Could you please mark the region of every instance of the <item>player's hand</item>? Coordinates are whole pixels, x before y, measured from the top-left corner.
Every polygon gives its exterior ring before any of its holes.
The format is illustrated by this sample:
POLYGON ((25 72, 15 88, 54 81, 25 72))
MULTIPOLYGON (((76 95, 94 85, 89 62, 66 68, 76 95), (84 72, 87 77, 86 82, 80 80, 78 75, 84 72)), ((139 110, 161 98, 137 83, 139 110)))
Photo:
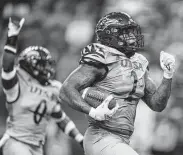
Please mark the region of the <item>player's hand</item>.
POLYGON ((20 31, 22 28, 25 21, 25 20, 23 17, 20 21, 19 24, 17 24, 13 23, 11 17, 9 18, 8 29, 8 37, 17 36, 19 35, 20 31))
POLYGON ((83 148, 83 140, 79 143, 82 148, 83 148))
POLYGON ((164 77, 168 79, 171 79, 172 78, 175 71, 175 58, 174 56, 163 51, 161 51, 160 56, 160 60, 161 68, 163 69, 164 73, 164 77))
POLYGON ((95 109, 96 108, 91 108, 89 115, 91 117, 95 119, 96 120, 101 121, 106 120, 112 117, 116 112, 119 107, 119 106, 117 103, 116 106, 112 109, 110 110, 108 107, 108 106, 110 102, 113 98, 113 96, 111 95, 109 96, 103 101, 101 105, 100 105, 95 109))

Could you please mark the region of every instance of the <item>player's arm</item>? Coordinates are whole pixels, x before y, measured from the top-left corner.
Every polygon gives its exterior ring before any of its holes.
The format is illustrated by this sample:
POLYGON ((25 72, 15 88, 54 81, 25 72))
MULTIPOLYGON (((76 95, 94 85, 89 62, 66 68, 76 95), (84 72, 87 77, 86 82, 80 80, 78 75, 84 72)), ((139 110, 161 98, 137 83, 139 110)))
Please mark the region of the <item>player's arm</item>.
POLYGON ((15 102, 18 97, 20 92, 19 91, 18 77, 17 77, 15 65, 15 61, 17 49, 17 42, 19 33, 24 22, 24 19, 21 20, 18 26, 13 23, 10 18, 8 26, 8 34, 6 42, 6 44, 4 47, 4 51, 2 59, 2 70, 1 74, 2 78, 3 91, 5 92, 7 101, 9 103, 15 102))
POLYGON ((56 119, 56 122, 58 126, 65 134, 69 136, 75 140, 83 147, 83 136, 79 131, 74 123, 66 114, 62 109, 60 104, 57 104, 52 114, 52 117, 56 119))
POLYGON ((87 46, 81 51, 81 56, 80 63, 79 67, 74 70, 64 82, 60 91, 60 97, 63 101, 64 102, 68 103, 71 107, 88 115, 91 109, 91 106, 88 105, 82 97, 80 93, 81 90, 92 85, 96 80, 100 80, 107 73, 108 69, 106 65, 105 64, 105 60, 104 53, 102 48, 95 44, 91 44, 87 46))
POLYGON ((106 70, 103 68, 99 68, 86 64, 81 64, 77 69, 73 71, 70 75, 64 82, 61 89, 60 93, 60 97, 63 101, 68 103, 71 107, 88 115, 91 109, 91 106, 88 105, 82 97, 80 93, 81 90, 92 85, 97 79, 99 79, 105 74, 106 70))
POLYGON ((85 88, 93 85, 96 81, 100 81, 103 77, 104 78, 108 71, 108 67, 105 63, 105 58, 104 51, 100 45, 94 44, 90 44, 92 45, 89 45, 83 49, 79 67, 72 72, 69 76, 64 82, 60 91, 60 98, 65 102, 75 109, 89 115, 91 117, 99 121, 105 120, 108 116, 111 117, 116 111, 118 107, 118 106, 114 107, 113 109, 109 109, 108 106, 109 102, 111 101, 113 97, 112 96, 108 96, 102 103, 102 104, 95 109, 85 102, 80 93, 81 90, 85 88))
POLYGON ((147 70, 145 77, 145 94, 143 98, 143 99, 145 102, 152 110, 160 112, 165 109, 166 106, 171 93, 171 87, 172 79, 175 69, 175 58, 171 55, 167 53, 163 52, 161 52, 160 59, 160 63, 162 68, 164 72, 164 75, 161 83, 159 87, 156 90, 156 87, 154 83, 151 79, 147 70))
POLYGON ((169 79, 163 78, 161 83, 159 87, 157 88, 155 84, 151 78, 150 77, 148 71, 146 71, 145 78, 145 94, 143 98, 142 98, 143 100, 151 109, 155 111, 160 112, 165 109, 166 106, 171 93, 171 87, 172 79, 169 79))

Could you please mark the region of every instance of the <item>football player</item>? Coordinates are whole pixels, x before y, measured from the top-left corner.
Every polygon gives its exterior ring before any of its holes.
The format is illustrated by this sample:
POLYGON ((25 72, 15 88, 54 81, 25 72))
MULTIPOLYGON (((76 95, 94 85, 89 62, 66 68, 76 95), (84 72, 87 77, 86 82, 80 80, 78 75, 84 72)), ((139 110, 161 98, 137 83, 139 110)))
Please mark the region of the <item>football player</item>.
POLYGON ((49 51, 45 48, 40 46, 31 46, 22 51, 18 57, 18 65, 14 65, 16 64, 15 60, 17 55, 17 41, 19 33, 24 23, 24 19, 22 19, 18 25, 11 21, 10 19, 8 27, 8 35, 6 43, 4 50, 2 64, 2 80, 3 90, 6 96, 6 105, 9 115, 7 119, 7 128, 5 133, 3 137, 0 142, 0 145, 3 146, 3 151, 4 155, 18 155, 22 154, 27 155, 43 155, 43 147, 45 140, 46 129, 48 122, 50 118, 54 119, 60 129, 73 138, 82 145, 83 137, 74 124, 62 109, 59 97, 59 91, 61 87, 61 83, 53 79, 55 73, 54 66, 54 61, 53 61, 49 51))
MULTIPOLYGON (((159 87, 157 88, 149 76, 148 65, 148 60, 142 55, 138 53, 144 47, 144 39, 140 27, 127 13, 119 12, 112 12, 101 18, 96 26, 95 32, 97 37, 98 42, 90 44, 83 49, 81 53, 80 65, 76 68, 64 82, 60 92, 60 97, 74 108, 88 115, 89 126, 85 134, 84 141, 84 147, 86 155, 122 155, 120 154, 128 155, 137 155, 137 153, 128 145, 131 134, 132 135, 134 128, 134 123, 137 105, 141 98, 153 111, 161 112, 166 107, 171 91, 171 85, 175 67, 175 58, 171 55, 161 51, 160 57, 160 61, 163 72, 163 78, 159 87), (118 110, 111 114, 111 110, 106 106, 103 103, 96 108, 91 107, 81 96, 80 91, 87 87, 96 87, 99 89, 107 91, 117 100, 118 110)), ((109 97, 107 103, 113 98, 109 97)))

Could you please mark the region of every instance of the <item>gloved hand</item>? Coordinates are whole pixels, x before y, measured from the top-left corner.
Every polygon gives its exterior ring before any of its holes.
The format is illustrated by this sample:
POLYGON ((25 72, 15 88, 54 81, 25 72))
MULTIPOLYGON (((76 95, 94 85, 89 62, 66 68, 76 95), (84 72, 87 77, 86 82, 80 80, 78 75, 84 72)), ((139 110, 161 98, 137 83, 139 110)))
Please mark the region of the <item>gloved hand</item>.
POLYGON ((21 19, 18 25, 17 26, 14 22, 13 24, 11 17, 9 18, 8 31, 8 37, 17 36, 19 35, 20 31, 22 28, 25 21, 25 19, 23 18, 21 19))
POLYGON ((175 71, 175 58, 174 56, 163 51, 161 51, 160 56, 160 62, 161 68, 162 68, 164 72, 163 76, 167 79, 171 79, 172 78, 175 71))
POLYGON ((6 41, 6 45, 4 46, 4 50, 8 50, 8 51, 16 54, 17 53, 17 49, 16 48, 17 44, 18 36, 23 25, 25 20, 26 19, 22 18, 18 25, 12 22, 11 17, 9 18, 8 29, 8 36, 6 41))
POLYGON ((83 148, 83 141, 82 141, 79 143, 82 148, 83 148))
POLYGON ((113 96, 111 95, 107 97, 102 103, 102 104, 99 105, 96 109, 92 107, 89 113, 89 116, 96 120, 101 121, 106 120, 112 117, 116 112, 119 107, 119 106, 117 103, 116 106, 112 109, 110 110, 108 107, 108 106, 110 102, 113 98, 113 96))

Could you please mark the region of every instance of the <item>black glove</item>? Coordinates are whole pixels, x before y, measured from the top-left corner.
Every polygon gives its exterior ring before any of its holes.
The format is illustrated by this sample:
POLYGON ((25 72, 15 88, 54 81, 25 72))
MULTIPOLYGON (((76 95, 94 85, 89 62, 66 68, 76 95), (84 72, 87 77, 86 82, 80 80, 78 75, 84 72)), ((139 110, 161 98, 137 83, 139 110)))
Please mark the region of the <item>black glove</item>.
POLYGON ((83 140, 79 143, 82 148, 83 148, 83 140))

